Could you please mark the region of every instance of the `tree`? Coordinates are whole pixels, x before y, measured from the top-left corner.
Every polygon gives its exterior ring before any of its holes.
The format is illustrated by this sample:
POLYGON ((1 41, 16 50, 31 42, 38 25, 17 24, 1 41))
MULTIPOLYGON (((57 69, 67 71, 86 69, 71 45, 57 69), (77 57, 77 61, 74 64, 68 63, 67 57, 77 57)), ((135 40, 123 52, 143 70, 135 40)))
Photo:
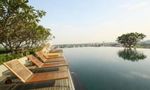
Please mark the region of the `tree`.
POLYGON ((37 10, 32 7, 33 6, 28 5, 28 0, 0 0, 0 45, 2 45, 6 50, 10 50, 11 52, 15 52, 20 50, 23 49, 29 49, 35 47, 37 47, 44 43, 51 36, 50 29, 44 27, 38 24, 38 23, 43 16, 47 13, 41 10, 37 10))
POLYGON ((123 47, 127 48, 131 48, 136 46, 137 42, 138 42, 146 37, 144 34, 135 32, 136 33, 130 33, 124 34, 120 36, 117 38, 117 42, 123 45, 123 47))

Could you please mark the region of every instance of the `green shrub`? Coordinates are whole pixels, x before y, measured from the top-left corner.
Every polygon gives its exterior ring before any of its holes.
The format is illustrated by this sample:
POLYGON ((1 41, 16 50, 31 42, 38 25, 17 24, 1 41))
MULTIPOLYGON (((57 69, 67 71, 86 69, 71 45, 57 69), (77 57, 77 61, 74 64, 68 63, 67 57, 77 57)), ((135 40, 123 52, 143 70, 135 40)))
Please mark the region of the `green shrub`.
POLYGON ((31 54, 35 55, 35 52, 40 50, 44 47, 37 47, 39 48, 34 48, 27 51, 25 51, 22 53, 15 54, 7 53, 6 52, 4 49, 0 49, 0 51, 4 52, 2 53, 0 53, 0 64, 1 64, 7 61, 14 59, 20 58, 27 55, 31 54))
POLYGON ((0 54, 0 64, 2 64, 4 62, 14 59, 19 58, 23 56, 23 54, 0 54))

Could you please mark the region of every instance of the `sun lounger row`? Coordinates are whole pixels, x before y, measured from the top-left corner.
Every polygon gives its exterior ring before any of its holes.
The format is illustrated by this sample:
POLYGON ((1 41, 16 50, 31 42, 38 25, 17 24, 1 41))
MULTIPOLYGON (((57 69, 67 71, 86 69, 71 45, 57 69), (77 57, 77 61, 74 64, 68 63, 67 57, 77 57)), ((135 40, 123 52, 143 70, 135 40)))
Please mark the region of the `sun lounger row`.
MULTIPOLYGON (((28 68, 18 61, 18 59, 15 59, 4 63, 5 66, 15 75, 24 83, 32 83, 43 82, 51 80, 54 80, 67 79, 69 74, 68 75, 68 71, 61 71, 57 70, 59 71, 46 72, 38 73, 34 73, 28 69, 28 68)), ((32 55, 28 55, 27 57, 29 61, 30 61, 34 64, 39 68, 49 68, 60 67, 64 67, 62 66, 68 67, 68 64, 65 59, 62 55, 58 54, 49 53, 47 54, 41 51, 37 51, 39 52, 36 52, 36 56, 32 55)), ((58 51, 57 53, 59 53, 58 51)), ((60 53, 62 53, 61 51, 60 53)))

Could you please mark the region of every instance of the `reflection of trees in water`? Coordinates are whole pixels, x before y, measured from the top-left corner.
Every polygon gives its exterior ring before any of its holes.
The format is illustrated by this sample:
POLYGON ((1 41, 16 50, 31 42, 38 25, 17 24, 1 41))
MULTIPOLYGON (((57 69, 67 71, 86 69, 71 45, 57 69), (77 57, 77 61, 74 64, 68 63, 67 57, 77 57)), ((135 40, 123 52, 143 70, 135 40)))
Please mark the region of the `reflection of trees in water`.
POLYGON ((135 62, 133 61, 137 61, 142 60, 146 58, 146 55, 142 54, 144 53, 138 52, 138 51, 134 49, 135 50, 129 49, 126 49, 122 50, 118 52, 118 56, 124 59, 125 60, 129 60, 135 62))

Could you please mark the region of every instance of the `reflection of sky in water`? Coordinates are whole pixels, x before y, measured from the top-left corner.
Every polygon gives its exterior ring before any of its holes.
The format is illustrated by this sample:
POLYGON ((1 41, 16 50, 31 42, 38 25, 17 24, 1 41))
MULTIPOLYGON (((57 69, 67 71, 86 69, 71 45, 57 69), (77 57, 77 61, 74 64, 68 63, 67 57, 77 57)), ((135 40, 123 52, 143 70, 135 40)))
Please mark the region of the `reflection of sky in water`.
POLYGON ((143 73, 132 71, 132 72, 125 74, 122 75, 128 78, 139 78, 146 79, 150 79, 150 75, 143 73))
POLYGON ((150 65, 150 58, 148 55, 150 54, 150 50, 148 49, 138 49, 138 51, 142 52, 148 57, 143 60, 135 62, 127 61, 129 60, 124 60, 121 58, 119 58, 117 52, 120 50, 122 50, 122 48, 101 47, 100 47, 98 48, 74 48, 64 49, 65 55, 69 62, 71 67, 71 70, 75 72, 78 76, 80 79, 81 83, 83 83, 87 89, 88 90, 150 90, 150 69, 149 71, 150 65))

